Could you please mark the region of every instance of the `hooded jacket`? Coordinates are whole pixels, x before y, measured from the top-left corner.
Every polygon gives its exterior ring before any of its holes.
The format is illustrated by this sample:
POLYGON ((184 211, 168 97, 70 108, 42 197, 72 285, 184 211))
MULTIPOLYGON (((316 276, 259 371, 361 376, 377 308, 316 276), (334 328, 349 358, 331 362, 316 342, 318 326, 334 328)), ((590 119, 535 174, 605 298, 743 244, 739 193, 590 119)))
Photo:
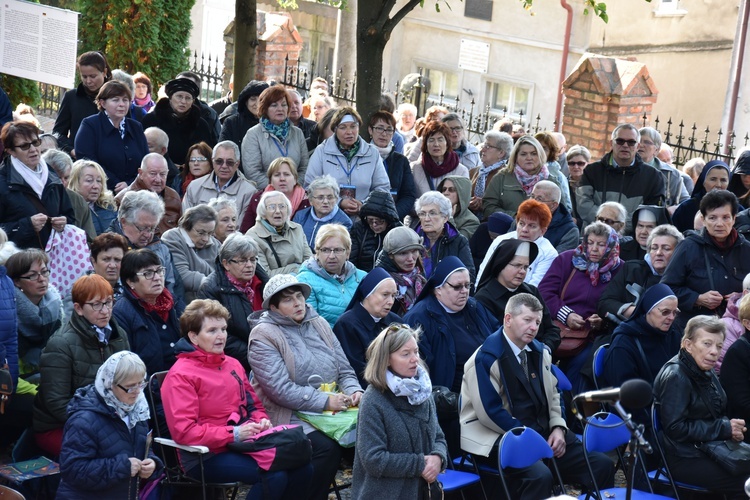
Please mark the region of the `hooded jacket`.
POLYGON ((718 168, 724 168, 728 172, 730 185, 732 181, 732 176, 727 165, 723 162, 719 160, 714 160, 707 163, 701 172, 695 184, 691 197, 679 204, 672 215, 672 223, 682 232, 694 229, 694 219, 699 210, 700 202, 707 191, 704 185, 705 179, 709 171, 718 168))
POLYGON ((173 111, 168 98, 162 98, 157 103, 153 110, 144 117, 141 123, 144 129, 155 126, 163 130, 169 136, 168 155, 176 165, 183 165, 187 156, 190 146, 203 141, 213 148, 217 142, 215 131, 202 117, 201 108, 195 103, 185 117, 177 118, 173 111))
MULTIPOLYGON (((621 203, 626 209, 628 214, 632 214, 639 205, 663 205, 665 194, 665 184, 663 175, 655 169, 645 164, 636 153, 633 166, 623 167, 615 166, 611 151, 605 155, 600 161, 590 164, 586 168, 576 190, 577 210, 583 221, 584 227, 596 220, 596 211, 601 204, 607 201, 615 201, 621 203)), ((627 231, 631 231, 632 227, 628 224, 627 231)))
POLYGON ((399 218, 392 196, 388 193, 383 191, 373 191, 366 198, 360 210, 359 220, 354 223, 350 232, 352 244, 349 260, 358 268, 366 272, 371 271, 377 258, 383 247, 383 241, 388 232, 393 228, 402 225, 399 218), (386 229, 377 235, 365 220, 369 216, 380 218, 386 221, 386 229))
POLYGON ((471 200, 471 181, 466 177, 450 175, 444 178, 437 187, 437 191, 441 191, 446 180, 452 181, 458 198, 458 203, 454 208, 453 221, 459 232, 469 240, 477 229, 479 225, 479 220, 469 208, 469 204, 471 200))
POLYGON ((559 253, 575 248, 579 245, 580 233, 571 214, 564 204, 559 203, 557 209, 553 212, 551 221, 544 236, 559 253))
POLYGON ((395 280, 399 290, 399 294, 392 307, 392 312, 400 316, 405 315, 414 304, 418 295, 416 282, 420 283, 420 289, 425 286, 427 280, 424 274, 424 268, 421 261, 421 257, 417 259, 416 266, 419 272, 411 284, 402 277, 402 272, 387 252, 381 252, 375 264, 376 267, 381 267, 388 272, 395 280))
POLYGON ((298 281, 309 284, 312 290, 307 302, 321 316, 327 320, 331 328, 346 309, 358 286, 367 273, 357 268, 349 261, 345 261, 344 272, 337 278, 330 274, 321 266, 313 255, 301 265, 298 275, 298 281))
POLYGON ((261 82, 265 85, 258 85, 258 81, 250 81, 243 89, 240 93, 236 103, 228 107, 222 114, 222 118, 231 108, 235 108, 233 112, 223 120, 219 141, 230 140, 240 147, 247 131, 259 123, 259 118, 252 114, 247 107, 247 101, 252 95, 259 96, 265 88, 268 88, 268 84, 261 82))
POLYGON ((742 175, 750 175, 750 150, 746 150, 736 159, 735 166, 732 172, 732 176, 729 182, 727 189, 735 194, 744 208, 750 207, 750 197, 748 195, 749 190, 745 188, 742 179, 742 175))
POLYGON ((28 374, 38 371, 41 355, 50 337, 60 329, 65 318, 63 310, 63 305, 60 294, 54 285, 50 284, 46 293, 42 298, 38 305, 31 302, 28 298, 19 288, 15 288, 15 306, 17 310, 18 328, 18 358, 23 364, 28 374))

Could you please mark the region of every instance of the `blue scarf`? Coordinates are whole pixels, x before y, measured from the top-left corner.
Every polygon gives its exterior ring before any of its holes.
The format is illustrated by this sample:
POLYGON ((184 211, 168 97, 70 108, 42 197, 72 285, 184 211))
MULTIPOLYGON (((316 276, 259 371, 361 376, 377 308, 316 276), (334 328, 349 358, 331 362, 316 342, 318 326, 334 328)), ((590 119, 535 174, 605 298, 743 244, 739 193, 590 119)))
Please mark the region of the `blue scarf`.
POLYGON ((261 117, 260 122, 265 130, 272 135, 278 139, 282 144, 286 142, 289 134, 291 123, 288 118, 279 124, 278 125, 274 124, 269 120, 265 117, 261 117))

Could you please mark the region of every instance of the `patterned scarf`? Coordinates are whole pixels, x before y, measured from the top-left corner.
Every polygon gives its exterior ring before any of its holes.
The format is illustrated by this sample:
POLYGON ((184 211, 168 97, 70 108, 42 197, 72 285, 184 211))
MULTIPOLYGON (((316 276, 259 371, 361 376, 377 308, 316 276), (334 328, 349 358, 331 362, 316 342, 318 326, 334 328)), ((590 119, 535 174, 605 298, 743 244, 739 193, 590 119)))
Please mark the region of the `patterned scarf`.
POLYGON ((475 187, 474 192, 474 196, 481 198, 483 197, 485 192, 486 186, 486 180, 489 174, 493 171, 505 166, 507 164, 507 160, 502 160, 488 167, 482 166, 480 167, 477 175, 475 187))
POLYGON ((347 163, 351 163, 351 162, 354 157, 358 152, 360 148, 360 139, 358 138, 350 149, 345 149, 343 145, 339 141, 338 137, 334 136, 335 142, 340 152, 343 154, 347 161, 347 163))
POLYGON ((420 294, 426 282, 427 281, 417 265, 410 273, 391 273, 391 275, 396 282, 400 295, 396 298, 403 303, 406 311, 410 310, 417 298, 420 294))
POLYGON ((437 178, 446 175, 455 169, 456 169, 459 164, 459 157, 454 151, 450 151, 444 156, 444 160, 442 164, 438 165, 432 157, 431 155, 427 154, 422 155, 422 165, 425 172, 432 178, 437 178))
POLYGON ((517 164, 514 169, 515 176, 521 185, 523 190, 527 196, 530 196, 536 183, 541 180, 547 180, 549 176, 549 172, 546 164, 543 164, 537 174, 529 174, 519 166, 517 164))
POLYGON ((106 404, 115 411, 118 416, 126 423, 130 430, 140 421, 147 421, 150 417, 149 408, 143 391, 140 392, 134 404, 130 405, 123 402, 118 399, 113 392, 114 379, 117 367, 121 359, 126 356, 137 356, 129 351, 119 351, 108 358, 98 369, 94 383, 95 390, 103 399, 106 404))
MULTIPOLYGON (((247 298, 250 304, 254 306, 255 291, 254 290, 255 282, 258 278, 255 276, 249 281, 243 281, 239 280, 232 275, 227 271, 224 272, 230 284, 236 288, 244 294, 247 298)), ((255 307, 252 308, 255 310, 255 307)))
POLYGON ((162 292, 157 298, 154 304, 150 304, 143 300, 131 288, 131 293, 137 298, 138 298, 141 305, 147 313, 156 313, 162 321, 166 322, 171 311, 174 305, 174 300, 169 290, 165 287, 162 292))
POLYGON ((431 397, 432 391, 431 381, 425 369, 421 365, 417 367, 417 372, 415 376, 410 378, 401 378, 389 370, 386 371, 386 382, 394 395, 406 397, 409 403, 415 406, 424 403, 427 399, 431 397))
POLYGON ((265 117, 261 117, 260 122, 265 130, 269 133, 275 137, 283 144, 285 143, 288 137, 290 129, 291 123, 288 118, 279 124, 278 125, 274 124, 269 120, 265 117))
POLYGON ((588 240, 584 237, 581 245, 576 249, 572 259, 573 266, 577 269, 587 273, 591 282, 592 286, 597 286, 600 280, 602 284, 608 282, 612 279, 611 271, 615 270, 622 262, 619 256, 620 251, 618 233, 610 227, 606 250, 599 262, 590 262, 589 257, 588 240))

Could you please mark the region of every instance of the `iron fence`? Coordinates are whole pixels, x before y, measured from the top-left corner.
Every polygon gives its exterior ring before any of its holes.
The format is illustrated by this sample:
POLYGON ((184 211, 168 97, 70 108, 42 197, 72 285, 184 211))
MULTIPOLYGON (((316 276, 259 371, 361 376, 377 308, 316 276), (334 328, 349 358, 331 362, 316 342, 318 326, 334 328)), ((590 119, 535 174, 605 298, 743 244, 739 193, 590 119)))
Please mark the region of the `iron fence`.
POLYGON ((38 82, 38 86, 41 98, 41 102, 37 111, 41 115, 53 117, 57 115, 61 101, 66 89, 55 85, 38 82))
POLYGON ((203 54, 200 55, 200 65, 197 51, 194 51, 192 58, 193 60, 190 70, 200 76, 202 80, 201 99, 207 102, 223 97, 224 68, 219 65, 219 59, 218 55, 212 59, 210 52, 207 57, 203 54))

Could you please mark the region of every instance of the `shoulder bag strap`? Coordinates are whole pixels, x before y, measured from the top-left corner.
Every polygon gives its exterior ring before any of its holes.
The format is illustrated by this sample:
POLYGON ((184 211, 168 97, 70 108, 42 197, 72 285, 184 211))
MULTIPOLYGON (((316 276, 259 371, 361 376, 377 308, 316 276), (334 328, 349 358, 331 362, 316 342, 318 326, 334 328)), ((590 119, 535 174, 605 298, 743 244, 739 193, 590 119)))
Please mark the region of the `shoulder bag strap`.
POLYGON ((649 380, 653 380, 654 378, 652 372, 648 363, 648 361, 643 348, 642 347, 640 340, 636 337, 634 337, 635 342, 645 366, 648 371, 649 376, 649 380))
POLYGON ((282 265, 280 259, 277 253, 271 240, 270 236, 266 238, 263 238, 268 244, 274 256, 277 263, 277 267, 281 269, 282 265))
POLYGON ((703 252, 708 275, 709 285, 711 290, 716 290, 713 279, 711 267, 709 261, 708 252, 703 252))
POLYGON ((576 268, 574 267, 562 290, 560 298, 564 301, 564 299, 565 293, 576 271, 576 268))

